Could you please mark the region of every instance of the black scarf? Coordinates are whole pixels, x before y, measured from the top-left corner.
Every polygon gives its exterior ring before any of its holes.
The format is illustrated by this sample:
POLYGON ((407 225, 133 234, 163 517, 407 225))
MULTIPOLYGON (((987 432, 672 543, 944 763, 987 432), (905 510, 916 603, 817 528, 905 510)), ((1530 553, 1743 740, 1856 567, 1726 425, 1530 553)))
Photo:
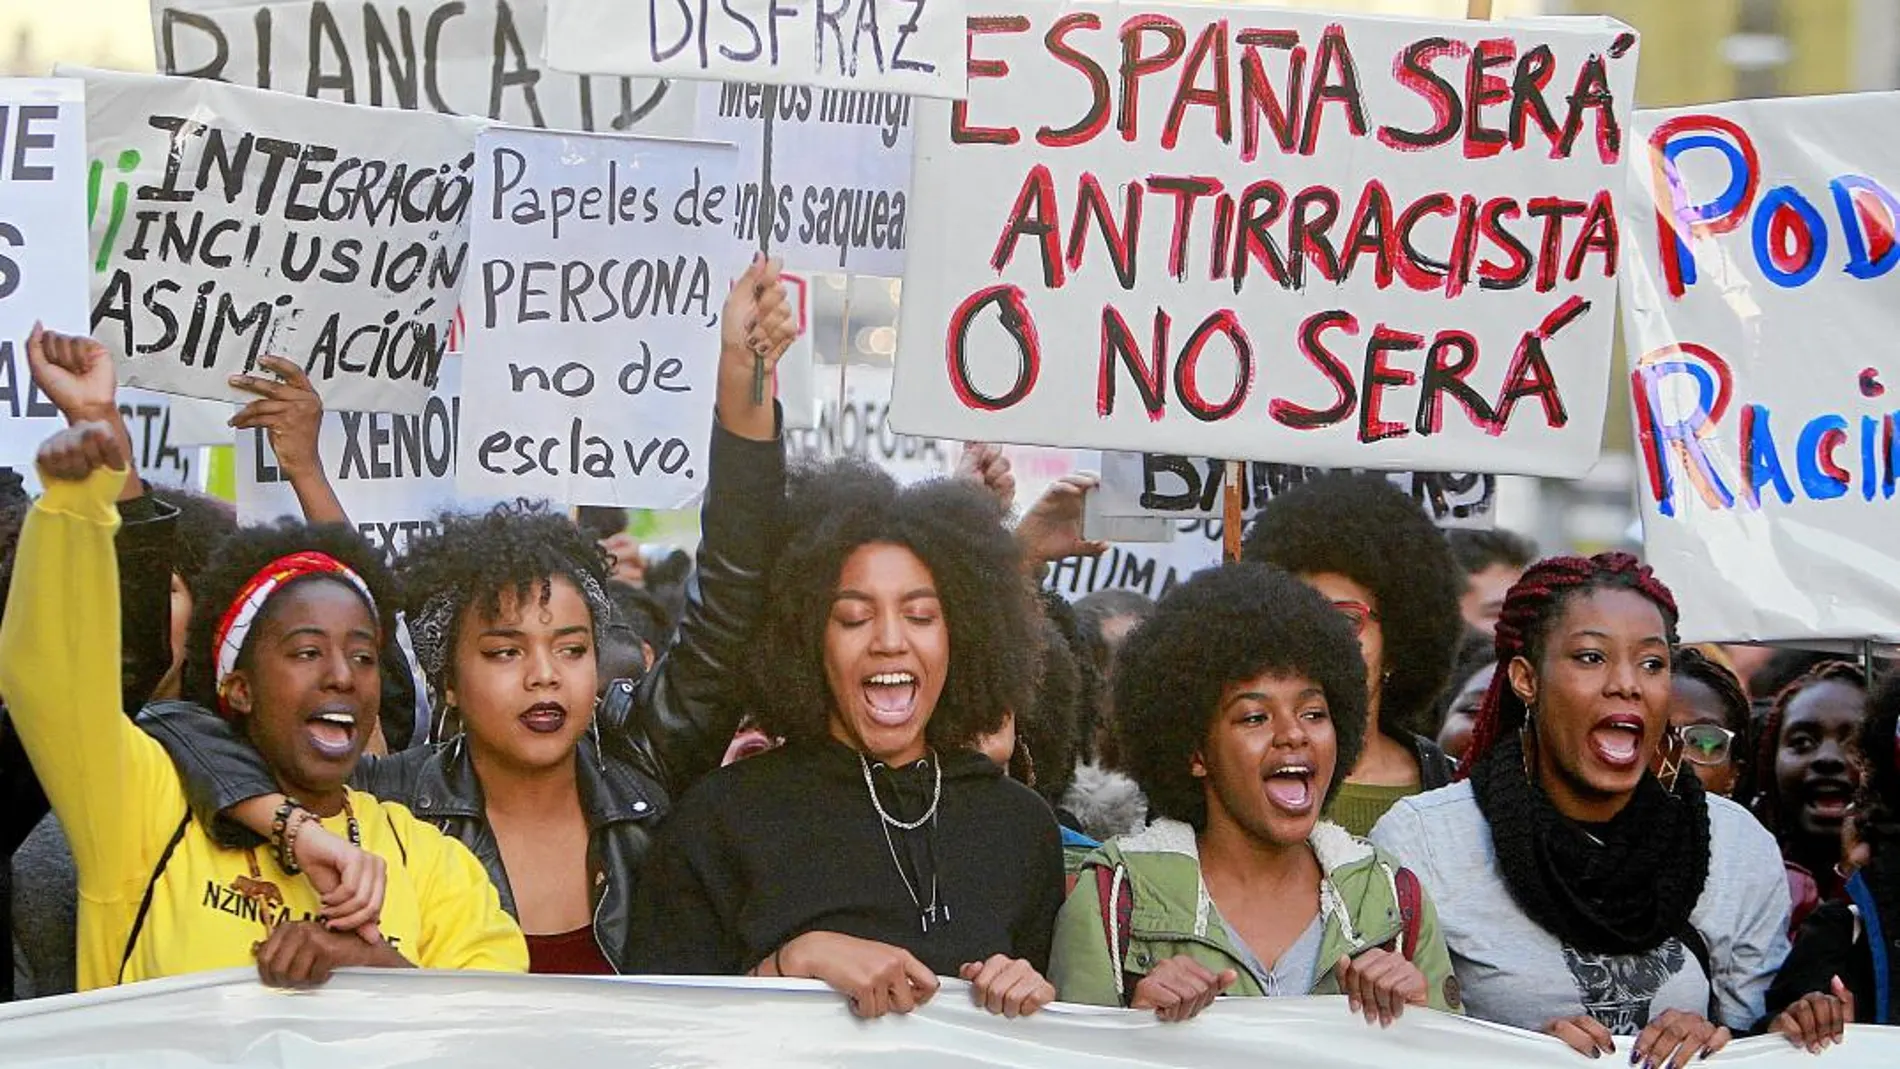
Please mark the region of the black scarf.
POLYGON ((1526 772, 1524 746, 1517 732, 1507 732, 1473 768, 1470 777, 1479 806, 1490 825, 1499 867, 1513 900, 1536 923, 1571 948, 1592 954, 1643 954, 1684 933, 1709 874, 1710 832, 1706 797, 1697 776, 1686 768, 1671 792, 1648 772, 1627 805, 1606 825, 1588 830, 1558 812, 1543 789, 1526 772))

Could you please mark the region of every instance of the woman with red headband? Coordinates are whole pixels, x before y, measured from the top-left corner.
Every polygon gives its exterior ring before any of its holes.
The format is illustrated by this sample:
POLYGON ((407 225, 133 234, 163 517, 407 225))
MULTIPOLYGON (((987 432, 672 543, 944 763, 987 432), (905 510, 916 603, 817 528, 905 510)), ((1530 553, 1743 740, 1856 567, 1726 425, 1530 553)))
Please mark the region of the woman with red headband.
MULTIPOLYGON (((24 523, 0 641, 0 694, 75 852, 80 892, 78 981, 81 989, 253 963, 267 983, 320 984, 339 966, 525 970, 524 940, 474 856, 401 807, 350 791, 344 786, 369 737, 380 703, 379 649, 390 628, 391 582, 372 551, 348 529, 287 526, 240 531, 228 539, 202 577, 190 627, 187 688, 235 721, 300 808, 285 806, 269 846, 225 848, 191 818, 178 774, 163 750, 120 712, 115 500, 125 479, 125 447, 103 424, 82 423, 48 440, 38 459, 47 490, 24 523), (379 893, 321 896, 297 875, 323 837, 298 838, 318 823, 384 862, 379 893), (377 923, 342 932, 375 908, 372 897, 382 900, 377 923)), ((35 357, 34 376, 112 403, 115 371, 104 353, 88 346, 64 363, 35 357)))
MULTIPOLYGON (((1609 554, 1549 559, 1532 567, 1509 594, 1495 631, 1498 667, 1462 765, 1467 780, 1399 803, 1374 829, 1373 840, 1419 874, 1431 892, 1470 1016, 1552 1034, 1592 1058, 1615 1050, 1614 1035, 1636 1035, 1631 1061, 1676 1067, 1716 1051, 1763 1019, 1765 991, 1788 949, 1785 933, 1789 902, 1774 841, 1740 806, 1704 791, 1698 777, 1680 776, 1666 789, 1650 770, 1668 728, 1677 610, 1672 594, 1635 557, 1609 554)), ((1783 1018, 1775 1029, 1803 1031, 1783 1018)))

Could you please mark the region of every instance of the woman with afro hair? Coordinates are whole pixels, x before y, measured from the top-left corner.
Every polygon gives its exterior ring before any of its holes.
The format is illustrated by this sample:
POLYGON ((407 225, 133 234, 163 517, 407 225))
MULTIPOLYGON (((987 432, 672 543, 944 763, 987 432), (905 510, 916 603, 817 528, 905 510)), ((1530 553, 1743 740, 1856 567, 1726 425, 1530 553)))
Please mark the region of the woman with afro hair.
POLYGON ((1398 802, 1371 836, 1420 875, 1432 893, 1469 1014, 1482 1019, 1553 1035, 1590 1058, 1615 1051, 1615 1036, 1635 1036, 1631 1063, 1680 1066, 1757 1027, 1770 980, 1786 954, 1787 892, 1772 839, 1738 804, 1705 792, 1697 776, 1678 776, 1666 787, 1651 770, 1667 734, 1678 608, 1669 590, 1632 556, 1550 558, 1530 568, 1507 596, 1495 633, 1498 665, 1463 763, 1468 778, 1450 787, 1398 802))
POLYGON ((1063 1000, 1153 1010, 1165 1021, 1192 1018, 1223 992, 1247 996, 1346 994, 1352 1011, 1389 1025, 1408 1005, 1458 1009, 1448 954, 1418 880, 1367 842, 1320 818, 1323 807, 1344 781, 1367 731, 1365 674, 1350 627, 1322 596, 1281 571, 1241 563, 1201 572, 1163 597, 1154 615, 1131 632, 1117 662, 1116 700, 1128 771, 1147 793, 1157 819, 1143 832, 1113 840, 1091 857, 1059 916, 1052 972, 1063 1000))
MULTIPOLYGON (((379 650, 394 623, 392 582, 374 553, 348 528, 284 525, 241 530, 225 540, 199 579, 188 637, 184 692, 229 718, 283 791, 300 801, 278 813, 270 844, 237 848, 220 842, 190 816, 180 776, 163 749, 122 714, 119 690, 119 596, 112 536, 119 520, 114 501, 126 479, 124 445, 103 423, 81 423, 48 441, 38 456, 47 490, 25 522, 0 640, 0 693, 73 848, 79 887, 78 984, 83 989, 253 963, 266 983, 295 986, 323 983, 335 968, 348 966, 523 970, 528 960, 522 937, 472 854, 403 808, 348 789, 347 782, 369 739, 380 705, 379 650), (381 893, 364 896, 347 879, 326 895, 296 877, 305 866, 356 864, 373 858, 381 893), (346 860, 325 845, 344 838, 355 848, 346 860)), ((88 365, 42 371, 69 376, 111 400, 113 365, 102 353, 88 365)))
POLYGON ((1394 801, 1448 784, 1454 766, 1431 737, 1438 733, 1438 700, 1446 687, 1464 627, 1458 606, 1466 581, 1443 537, 1412 499, 1382 475, 1332 472, 1302 484, 1268 502, 1245 539, 1242 559, 1278 567, 1314 587, 1349 621, 1359 641, 1367 677, 1369 723, 1374 726, 1327 815, 1354 835, 1365 836, 1394 801))
POLYGON ((1867 715, 1861 722, 1857 749, 1863 775, 1850 819, 1866 860, 1846 881, 1844 899, 1821 905, 1806 921, 1767 998, 1770 1013, 1821 1018, 1829 1035, 1836 1019, 1886 1025, 1900 1022, 1900 900, 1900 676, 1892 676, 1873 690, 1867 715))
POLYGON ((934 994, 943 975, 969 979, 979 1004, 1009 1017, 1033 1012, 1055 997, 1044 973, 1064 879, 1056 819, 1047 803, 974 747, 1032 701, 1040 664, 1039 612, 999 504, 980 487, 954 480, 903 487, 868 464, 841 462, 793 474, 788 489, 789 534, 771 581, 756 657, 764 702, 756 714, 759 727, 786 744, 717 771, 688 793, 658 837, 641 887, 636 929, 645 942, 635 960, 645 972, 806 977, 824 980, 863 1017, 910 1011, 934 994))
MULTIPOLYGON (((721 362, 698 571, 681 622, 653 670, 639 680, 600 681, 602 649, 619 622, 608 594, 608 555, 566 516, 533 504, 502 504, 483 513, 443 515, 435 532, 413 539, 401 564, 415 653, 444 720, 459 726, 451 740, 360 766, 355 785, 408 806, 464 843, 480 858, 508 910, 526 930, 532 972, 601 975, 625 970, 630 956, 632 902, 651 837, 677 797, 718 764, 742 712, 735 683, 762 610, 764 580, 783 503, 784 463, 773 404, 751 400, 753 349, 729 337, 721 362)), ((199 812, 225 812, 251 833, 267 833, 285 799, 262 767, 194 705, 152 709, 150 725, 187 772, 199 812)), ((750 318, 772 330, 765 356, 774 360, 792 336, 789 309, 772 268, 755 265, 727 303, 724 319, 734 327, 750 318), (764 288, 755 309, 753 282, 764 288)))

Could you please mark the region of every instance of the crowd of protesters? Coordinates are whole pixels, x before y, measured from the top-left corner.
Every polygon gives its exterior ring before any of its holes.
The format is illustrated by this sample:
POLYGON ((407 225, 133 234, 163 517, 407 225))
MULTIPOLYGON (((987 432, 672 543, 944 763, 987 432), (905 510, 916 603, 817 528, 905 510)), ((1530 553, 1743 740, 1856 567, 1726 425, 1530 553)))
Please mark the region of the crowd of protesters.
POLYGON ((989 1011, 1014 1018, 1058 1000, 1133 1008, 1184 1022, 1221 997, 1336 994, 1373 1024, 1423 1007, 1551 1034, 1592 1057, 1632 1034, 1638 1059, 1678 1067, 1743 1035, 1773 1031, 1812 1051, 1842 1041, 1845 1024, 1893 1020, 1900 904, 1900 682, 1844 660, 1806 663, 1678 642, 1676 597, 1633 556, 1548 557, 1508 532, 1442 532, 1381 476, 1323 474, 1271 500, 1246 534, 1241 561, 1200 572, 1160 596, 1096 593, 1071 606, 1035 589, 1044 565, 1105 548, 1080 537, 1088 476, 1066 478, 1016 516, 1014 478, 1000 449, 971 446, 956 477, 907 486, 853 461, 787 470, 777 409, 752 384, 792 341, 792 312, 775 263, 755 259, 725 304, 702 544, 690 561, 644 558, 617 514, 520 501, 450 516, 387 560, 356 535, 317 458, 321 401, 293 362, 233 382, 258 396, 232 422, 267 432, 304 515, 248 528, 214 500, 151 490, 130 466, 110 359, 96 342, 38 331, 26 346, 36 383, 70 422, 36 457, 43 495, 0 502, 7 600, 0 630, 0 776, 15 997, 49 995, 247 963, 277 986, 321 985, 340 966, 818 978, 867 1018, 913 1010, 957 977, 989 1011))

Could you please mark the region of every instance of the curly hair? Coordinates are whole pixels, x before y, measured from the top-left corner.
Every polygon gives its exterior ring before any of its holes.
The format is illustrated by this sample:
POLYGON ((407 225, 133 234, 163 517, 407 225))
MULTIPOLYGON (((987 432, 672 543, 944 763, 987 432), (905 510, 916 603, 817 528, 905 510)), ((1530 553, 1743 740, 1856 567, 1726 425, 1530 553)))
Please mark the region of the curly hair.
POLYGON ((788 471, 784 546, 772 574, 756 667, 758 687, 770 698, 757 717, 763 731, 790 740, 823 740, 838 705, 825 675, 825 638, 837 585, 848 556, 865 545, 884 543, 907 547, 931 572, 951 640, 949 666, 941 696, 925 730, 928 742, 941 749, 963 749, 999 729, 1007 712, 1029 709, 1041 670, 1040 616, 1032 588, 1022 574, 1020 550, 1002 523, 1005 514, 997 501, 974 484, 940 479, 902 488, 885 472, 861 461, 844 460, 788 471))
POLYGON ((238 528, 237 511, 230 504, 212 496, 185 489, 155 488, 150 492, 154 498, 178 510, 174 542, 174 568, 179 577, 194 591, 197 576, 203 571, 220 542, 238 528))
MULTIPOLYGON (((215 630, 244 587, 264 567, 279 558, 299 552, 315 551, 325 553, 352 569, 365 582, 375 601, 382 639, 394 635, 398 588, 381 555, 352 528, 341 524, 313 526, 286 519, 273 524, 239 528, 223 539, 193 583, 194 603, 187 631, 187 651, 181 679, 182 698, 210 708, 217 708, 215 630)), ((283 592, 324 577, 307 575, 278 588, 266 604, 265 613, 283 592)), ((252 650, 249 640, 239 656, 239 665, 247 664, 252 650)))
POLYGON ((1541 665, 1551 630, 1573 599, 1598 590, 1613 589, 1631 590, 1649 600, 1663 616, 1667 641, 1672 650, 1678 645, 1677 625, 1679 614, 1673 594, 1646 565, 1627 553, 1605 553, 1589 558, 1570 556, 1545 559, 1532 566, 1507 594, 1493 638, 1499 666, 1478 716, 1470 742, 1458 772, 1464 777, 1504 733, 1522 728, 1529 711, 1509 682, 1506 666, 1520 656, 1534 665, 1541 665))
POLYGON ((1130 633, 1118 657, 1113 696, 1125 770, 1147 794, 1153 812, 1204 829, 1207 819, 1204 781, 1191 775, 1191 759, 1205 744, 1225 686, 1271 673, 1298 674, 1321 686, 1337 735, 1337 758, 1325 801, 1330 802, 1358 760, 1367 732, 1367 681, 1360 649, 1349 623, 1321 595, 1283 571, 1256 564, 1233 564, 1202 571, 1163 595, 1154 614, 1130 633))
POLYGON ((1875 856, 1888 858, 1887 865, 1900 865, 1900 859, 1893 852, 1900 849, 1900 675, 1892 675, 1875 688, 1870 696, 1867 715, 1861 723, 1858 747, 1863 774, 1853 818, 1858 836, 1870 846, 1875 856))
POLYGON ((1247 535, 1242 559, 1272 565, 1295 575, 1342 574, 1370 591, 1376 600, 1384 639, 1384 673, 1379 712, 1380 730, 1401 742, 1436 731, 1436 703, 1447 684, 1464 625, 1459 606, 1467 581, 1440 533, 1414 501, 1381 474, 1330 471, 1269 500, 1247 535))
MULTIPOLYGON (((607 580, 608 554, 570 519, 544 502, 524 500, 501 503, 483 511, 440 514, 433 532, 413 538, 397 568, 406 594, 405 608, 412 623, 420 619, 431 601, 446 593, 455 605, 444 636, 451 652, 463 621, 473 609, 483 619, 499 614, 503 592, 510 592, 518 604, 546 604, 551 594, 547 581, 564 576, 582 592, 592 619, 597 607, 584 595, 588 588, 601 589, 607 580)), ((455 679, 452 651, 428 681, 438 696, 455 679)), ((593 618, 596 639, 613 621, 593 618)))
POLYGON ((1017 744, 1008 769, 1010 776, 1028 785, 1055 807, 1074 781, 1078 725, 1083 697, 1083 680, 1076 655, 1057 623, 1046 619, 1040 624, 1044 658, 1042 675, 1033 700, 1015 722, 1017 744))
POLYGON ((1828 660, 1815 665, 1781 689, 1763 720, 1755 742, 1750 783, 1752 790, 1750 807, 1760 822, 1779 839, 1781 835, 1779 786, 1774 772, 1781 733, 1788 709, 1802 692, 1820 683, 1835 682, 1866 692, 1868 682, 1866 674, 1860 666, 1851 662, 1828 660))

